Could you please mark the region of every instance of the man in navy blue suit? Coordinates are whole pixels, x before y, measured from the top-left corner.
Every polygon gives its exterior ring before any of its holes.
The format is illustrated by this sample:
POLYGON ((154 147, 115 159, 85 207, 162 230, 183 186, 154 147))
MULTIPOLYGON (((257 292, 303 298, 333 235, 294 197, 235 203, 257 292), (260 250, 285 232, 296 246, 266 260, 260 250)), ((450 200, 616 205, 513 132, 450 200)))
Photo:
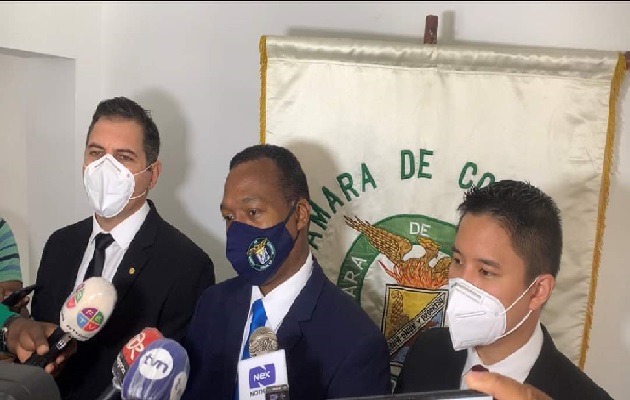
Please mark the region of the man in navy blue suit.
POLYGON ((319 400, 391 393, 388 350, 385 339, 376 325, 354 300, 329 281, 310 251, 307 235, 310 218, 309 192, 306 177, 296 157, 286 148, 270 145, 255 145, 244 150, 233 157, 225 183, 223 199, 220 207, 227 229, 226 255, 239 276, 208 288, 200 298, 184 344, 190 359, 190 375, 184 399, 236 399, 238 361, 249 355, 246 345, 251 325, 264 325, 277 333, 278 347, 286 352, 290 398, 300 400, 319 400))

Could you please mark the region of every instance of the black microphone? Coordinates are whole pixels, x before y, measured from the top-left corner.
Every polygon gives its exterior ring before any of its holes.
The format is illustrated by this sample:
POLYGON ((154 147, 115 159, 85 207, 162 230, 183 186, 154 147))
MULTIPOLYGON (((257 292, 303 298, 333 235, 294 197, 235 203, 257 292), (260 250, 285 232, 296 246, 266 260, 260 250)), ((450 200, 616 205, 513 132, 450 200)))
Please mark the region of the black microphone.
POLYGON ((265 400, 290 400, 289 391, 289 386, 285 384, 275 385, 266 387, 265 396, 265 400))
POLYGON ((110 384, 101 394, 97 399, 98 400, 119 400, 120 398, 120 389, 116 388, 113 384, 110 384))

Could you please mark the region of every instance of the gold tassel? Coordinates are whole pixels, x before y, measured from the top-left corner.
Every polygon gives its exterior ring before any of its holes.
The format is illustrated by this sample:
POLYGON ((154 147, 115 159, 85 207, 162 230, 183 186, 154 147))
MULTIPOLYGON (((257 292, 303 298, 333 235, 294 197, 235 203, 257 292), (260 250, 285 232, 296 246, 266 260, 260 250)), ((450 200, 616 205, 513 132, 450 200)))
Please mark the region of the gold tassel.
POLYGON ((626 71, 626 63, 624 55, 619 53, 618 61, 616 66, 611 84, 611 89, 609 103, 609 111, 607 133, 604 154, 602 177, 599 199, 597 227, 593 257, 591 276, 591 281, 587 306, 579 363, 579 369, 584 368, 589 342, 590 331, 592 326, 593 310, 596 294, 601 254, 602 241, 605 227, 605 214, 608 203, 610 180, 612 169, 612 164, 614 149, 614 141, 617 103, 626 71))
POLYGON ((261 90, 260 101, 260 144, 265 144, 266 138, 266 80, 267 64, 266 41, 266 36, 262 35, 259 43, 260 61, 261 90))

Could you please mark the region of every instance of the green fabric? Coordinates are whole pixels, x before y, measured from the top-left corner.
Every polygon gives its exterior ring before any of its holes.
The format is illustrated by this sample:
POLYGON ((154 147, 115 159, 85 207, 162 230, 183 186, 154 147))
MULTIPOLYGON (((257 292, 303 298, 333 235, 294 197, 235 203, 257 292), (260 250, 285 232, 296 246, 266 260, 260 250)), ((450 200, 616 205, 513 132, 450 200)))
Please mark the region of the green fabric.
POLYGON ((0 282, 15 280, 22 281, 19 255, 17 245, 12 231, 6 221, 0 218, 0 282))
POLYGON ((0 303, 0 327, 2 327, 8 318, 14 315, 18 315, 10 310, 8 307, 3 304, 0 303))

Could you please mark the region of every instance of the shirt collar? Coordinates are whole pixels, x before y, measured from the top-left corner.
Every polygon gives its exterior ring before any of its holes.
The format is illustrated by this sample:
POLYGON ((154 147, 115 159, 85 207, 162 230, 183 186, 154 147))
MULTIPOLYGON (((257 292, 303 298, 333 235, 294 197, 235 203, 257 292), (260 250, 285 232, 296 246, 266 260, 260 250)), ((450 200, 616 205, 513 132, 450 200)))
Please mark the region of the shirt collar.
POLYGON ((149 203, 145 201, 142 207, 117 225, 109 232, 104 231, 98 223, 95 216, 93 216, 93 226, 92 233, 90 237, 90 244, 94 240, 97 234, 102 233, 110 233, 114 239, 115 242, 121 249, 126 250, 145 220, 150 210, 149 203))
POLYGON ((504 359, 492 365, 485 365, 481 360, 475 348, 467 348, 467 359, 462 373, 462 377, 469 372, 473 366, 478 364, 484 366, 491 372, 499 373, 512 378, 522 383, 527 377, 531 369, 539 356, 543 342, 543 334, 539 321, 534 332, 527 343, 504 359))
POLYGON ((261 292, 258 286, 253 286, 251 303, 262 297, 265 310, 270 328, 277 332, 279 327, 290 308, 301 291, 305 286, 312 273, 313 267, 313 260, 312 255, 309 251, 306 261, 295 274, 275 288, 265 296, 263 297, 261 292))

